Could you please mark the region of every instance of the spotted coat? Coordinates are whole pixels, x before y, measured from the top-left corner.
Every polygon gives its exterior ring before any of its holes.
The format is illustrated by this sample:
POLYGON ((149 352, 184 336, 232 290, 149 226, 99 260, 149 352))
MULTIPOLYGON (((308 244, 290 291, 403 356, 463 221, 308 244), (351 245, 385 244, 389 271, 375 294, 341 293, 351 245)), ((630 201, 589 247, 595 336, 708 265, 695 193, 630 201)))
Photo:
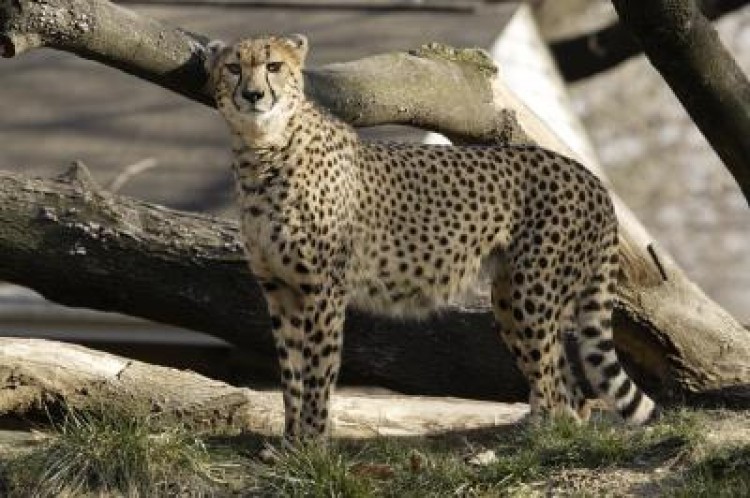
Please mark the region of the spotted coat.
POLYGON ((578 419, 588 417, 586 401, 562 345, 563 332, 574 331, 585 374, 594 391, 629 421, 642 424, 655 413, 655 404, 630 380, 618 360, 612 338, 613 292, 618 273, 617 224, 610 198, 599 180, 576 161, 536 146, 442 146, 362 142, 352 128, 304 98, 302 69, 308 43, 302 35, 264 37, 240 41, 232 46, 212 45, 207 63, 218 108, 226 120, 234 138, 234 163, 247 259, 265 294, 279 360, 284 395, 287 437, 317 436, 329 429, 329 398, 340 369, 345 309, 350 305, 384 315, 421 316, 457 298, 483 276, 491 281, 493 309, 501 336, 530 384, 530 401, 533 414, 565 414, 578 419))

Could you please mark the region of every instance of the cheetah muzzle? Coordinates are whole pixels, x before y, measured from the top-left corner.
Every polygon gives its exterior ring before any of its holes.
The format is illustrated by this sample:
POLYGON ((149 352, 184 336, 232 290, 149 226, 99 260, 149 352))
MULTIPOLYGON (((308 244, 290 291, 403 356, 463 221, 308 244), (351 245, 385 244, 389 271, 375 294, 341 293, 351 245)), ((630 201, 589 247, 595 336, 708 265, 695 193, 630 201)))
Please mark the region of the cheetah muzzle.
POLYGON ((304 98, 302 70, 308 46, 303 35, 285 37, 271 36, 243 40, 233 45, 209 44, 206 63, 217 106, 231 130, 245 252, 251 269, 261 285, 266 299, 280 365, 285 411, 285 436, 290 439, 319 436, 328 430, 330 396, 340 369, 345 311, 349 305, 373 312, 400 316, 423 315, 465 292, 484 270, 490 273, 493 309, 501 335, 530 384, 531 414, 563 414, 582 420, 588 416, 587 403, 562 345, 562 332, 574 330, 587 381, 597 394, 631 423, 645 423, 656 411, 654 403, 628 377, 617 358, 612 338, 613 293, 618 271, 617 224, 610 198, 597 178, 572 159, 535 146, 453 147, 359 141, 356 131, 304 98))

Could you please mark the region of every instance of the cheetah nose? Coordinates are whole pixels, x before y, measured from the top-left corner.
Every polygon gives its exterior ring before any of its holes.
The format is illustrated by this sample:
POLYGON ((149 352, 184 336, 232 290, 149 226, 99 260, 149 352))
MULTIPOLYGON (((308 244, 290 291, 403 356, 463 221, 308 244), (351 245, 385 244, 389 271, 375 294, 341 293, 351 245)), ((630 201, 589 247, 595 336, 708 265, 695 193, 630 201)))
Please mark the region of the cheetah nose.
POLYGON ((246 89, 242 91, 242 97, 246 100, 252 104, 256 103, 264 97, 264 92, 257 90, 250 90, 246 89))

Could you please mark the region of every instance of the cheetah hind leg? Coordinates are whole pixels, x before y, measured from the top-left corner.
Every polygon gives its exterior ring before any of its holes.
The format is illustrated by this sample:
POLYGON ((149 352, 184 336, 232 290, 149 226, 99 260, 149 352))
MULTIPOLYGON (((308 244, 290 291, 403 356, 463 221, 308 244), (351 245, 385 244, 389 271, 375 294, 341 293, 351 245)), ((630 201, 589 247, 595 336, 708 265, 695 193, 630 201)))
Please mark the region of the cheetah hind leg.
POLYGON ((505 257, 498 256, 496 271, 492 283, 492 300, 493 310, 501 337, 516 359, 519 368, 529 383, 530 389, 529 401, 532 420, 538 421, 547 416, 567 416, 577 421, 581 419, 580 411, 585 399, 573 377, 562 349, 561 330, 553 321, 549 320, 542 325, 527 323, 520 306, 519 299, 513 299, 513 294, 523 296, 525 292, 512 288, 511 270, 505 257))
POLYGON ((605 264, 601 265, 579 297, 577 305, 577 319, 580 332, 578 339, 579 349, 584 372, 594 392, 621 415, 626 422, 639 425, 649 422, 658 415, 658 409, 654 402, 632 381, 621 365, 614 347, 611 318, 613 305, 614 282, 617 274, 616 253, 605 264))

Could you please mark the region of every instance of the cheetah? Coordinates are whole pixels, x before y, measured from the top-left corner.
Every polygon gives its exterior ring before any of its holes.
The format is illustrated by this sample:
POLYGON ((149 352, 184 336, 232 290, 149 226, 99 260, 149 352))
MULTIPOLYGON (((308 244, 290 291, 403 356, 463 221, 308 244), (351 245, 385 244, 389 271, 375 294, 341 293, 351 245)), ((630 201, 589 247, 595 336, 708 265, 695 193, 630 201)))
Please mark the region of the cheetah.
POLYGON ((621 368, 612 339, 613 294, 618 271, 617 223, 608 193, 597 178, 574 160, 536 146, 439 146, 361 141, 354 129, 304 97, 302 72, 309 44, 303 35, 248 38, 229 46, 213 41, 206 50, 206 68, 215 102, 231 133, 245 255, 266 299, 280 368, 285 412, 285 437, 290 440, 317 438, 329 431, 329 402, 340 368, 346 306, 399 317, 422 316, 460 296, 480 277, 490 280, 492 305, 500 333, 529 384, 531 415, 568 415, 579 421, 588 417, 588 405, 562 344, 564 334, 573 329, 586 378, 596 394, 630 423, 648 422, 658 409, 621 368))

